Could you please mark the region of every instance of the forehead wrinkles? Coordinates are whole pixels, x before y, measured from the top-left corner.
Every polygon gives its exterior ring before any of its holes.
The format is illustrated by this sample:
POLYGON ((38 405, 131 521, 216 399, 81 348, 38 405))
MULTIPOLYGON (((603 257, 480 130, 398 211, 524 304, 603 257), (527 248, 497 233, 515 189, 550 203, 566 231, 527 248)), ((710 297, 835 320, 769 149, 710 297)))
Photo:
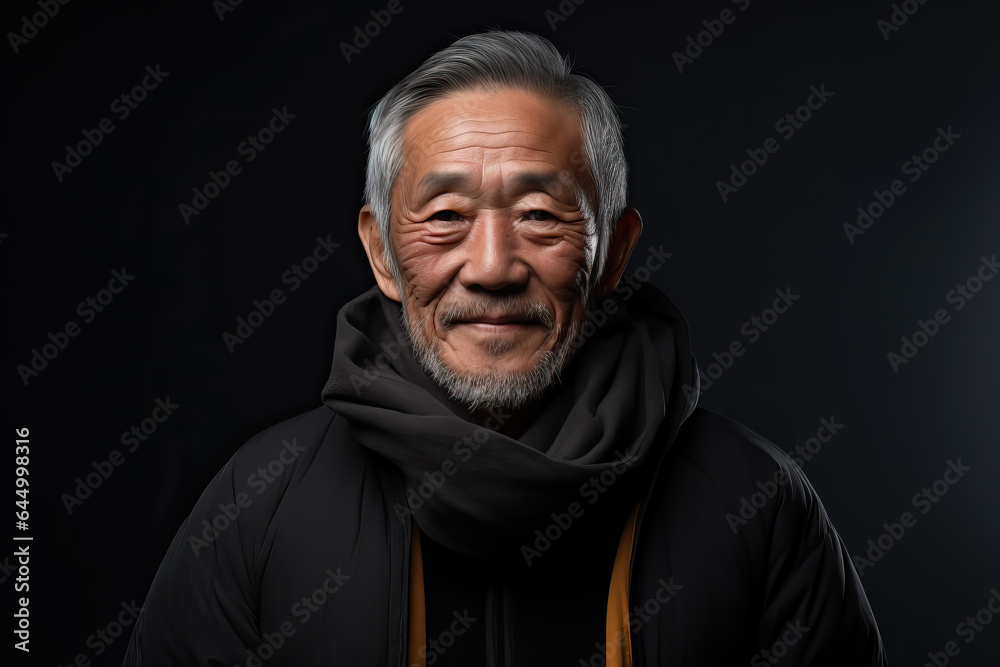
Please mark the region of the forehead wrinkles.
POLYGON ((499 151, 502 158, 506 149, 513 151, 520 150, 547 154, 555 156, 558 141, 549 135, 529 131, 523 127, 498 127, 497 123, 485 123, 477 121, 464 121, 448 128, 439 130, 425 136, 424 141, 404 141, 404 147, 416 148, 414 161, 419 161, 420 157, 431 156, 462 151, 475 151, 476 155, 481 157, 485 149, 495 155, 494 151, 499 151), (476 123, 481 127, 468 127, 476 123))
POLYGON ((546 145, 553 142, 550 134, 529 131, 521 119, 505 119, 501 121, 487 121, 476 119, 468 119, 456 123, 448 127, 439 129, 432 134, 432 140, 428 142, 429 146, 460 140, 469 140, 486 145, 498 142, 502 145, 519 136, 525 138, 534 138, 542 144, 546 145))
POLYGON ((519 134, 532 143, 539 142, 547 149, 562 143, 571 143, 575 149, 581 138, 579 112, 563 106, 556 102, 525 91, 506 91, 500 94, 486 94, 482 92, 471 92, 441 99, 424 108, 409 119, 403 130, 404 143, 420 151, 439 143, 453 141, 460 138, 475 139, 488 142, 503 140, 504 135, 519 134))
POLYGON ((563 178, 581 186, 588 181, 587 174, 580 174, 570 163, 581 148, 583 135, 578 111, 564 107, 551 100, 521 91, 496 95, 472 93, 439 100, 411 117, 402 131, 403 163, 399 175, 407 186, 396 192, 408 199, 424 173, 445 168, 450 163, 463 170, 480 186, 487 172, 500 171, 501 181, 507 181, 507 174, 518 169, 515 165, 504 166, 505 162, 527 163, 537 162, 563 174, 563 178))

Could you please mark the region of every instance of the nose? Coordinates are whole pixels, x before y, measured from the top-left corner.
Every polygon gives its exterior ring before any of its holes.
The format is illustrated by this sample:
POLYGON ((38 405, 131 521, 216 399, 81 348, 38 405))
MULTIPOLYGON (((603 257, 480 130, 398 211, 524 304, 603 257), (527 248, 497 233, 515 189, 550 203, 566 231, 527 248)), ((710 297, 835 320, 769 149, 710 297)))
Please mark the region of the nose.
POLYGON ((466 256, 457 278, 464 287, 471 290, 479 289, 493 291, 518 291, 526 286, 531 271, 523 256, 523 246, 512 221, 507 214, 500 211, 489 211, 478 216, 466 241, 466 256))

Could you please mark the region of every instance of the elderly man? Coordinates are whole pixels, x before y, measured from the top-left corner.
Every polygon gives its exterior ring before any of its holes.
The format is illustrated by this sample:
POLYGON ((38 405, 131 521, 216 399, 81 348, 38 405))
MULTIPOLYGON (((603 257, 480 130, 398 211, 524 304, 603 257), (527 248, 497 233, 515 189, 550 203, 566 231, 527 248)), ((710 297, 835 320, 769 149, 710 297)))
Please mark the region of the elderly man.
MULTIPOLYGON (((246 443, 212 481, 178 532, 156 576, 130 643, 126 665, 300 665, 401 666, 554 665, 884 665, 879 630, 847 551, 805 476, 783 452, 745 427, 696 407, 698 380, 685 321, 674 304, 656 287, 623 273, 643 226, 637 211, 626 206, 626 169, 616 108, 600 86, 576 74, 548 41, 530 34, 497 31, 465 37, 436 54, 389 91, 371 113, 366 197, 357 228, 378 284, 343 307, 338 316, 332 375, 323 393, 324 406, 273 427, 246 443)), ((651 248, 649 267, 664 258, 651 248)))

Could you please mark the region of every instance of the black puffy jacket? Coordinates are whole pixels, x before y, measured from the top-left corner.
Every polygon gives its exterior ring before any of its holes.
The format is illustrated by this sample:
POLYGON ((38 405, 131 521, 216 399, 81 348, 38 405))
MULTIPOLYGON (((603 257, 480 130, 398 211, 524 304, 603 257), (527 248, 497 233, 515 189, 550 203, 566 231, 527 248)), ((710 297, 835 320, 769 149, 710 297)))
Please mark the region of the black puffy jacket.
MULTIPOLYGON (((617 505, 591 514, 543 510, 553 521, 526 526, 518 563, 463 554, 421 532, 424 633, 420 654, 426 665, 627 665, 606 624, 610 581, 624 527, 636 502, 639 509, 631 544, 625 552, 629 654, 635 665, 830 665, 885 665, 878 628, 851 559, 812 486, 792 460, 771 443, 730 419, 696 407, 697 373, 688 349, 686 324, 663 294, 648 286, 640 291, 657 293, 630 302, 632 312, 655 309, 672 322, 678 361, 670 383, 690 390, 666 392, 661 427, 641 436, 652 440, 644 474, 622 483, 617 505)), ((410 663, 412 547, 421 512, 407 496, 416 486, 390 457, 370 447, 359 424, 323 406, 269 428, 246 443, 213 479, 176 535, 155 577, 132 636, 124 665, 246 665, 352 665, 402 667, 410 663)), ((366 332, 379 308, 387 313, 381 326, 393 328, 393 304, 373 290, 345 307, 338 322, 338 344, 361 308, 366 332)), ((402 376, 413 376, 412 358, 405 354, 389 365, 402 376)), ((372 351, 379 349, 379 335, 364 336, 372 351)), ((581 488, 580 503, 586 509, 589 490, 581 488)), ((511 485, 510 503, 520 498, 517 485, 511 485)))

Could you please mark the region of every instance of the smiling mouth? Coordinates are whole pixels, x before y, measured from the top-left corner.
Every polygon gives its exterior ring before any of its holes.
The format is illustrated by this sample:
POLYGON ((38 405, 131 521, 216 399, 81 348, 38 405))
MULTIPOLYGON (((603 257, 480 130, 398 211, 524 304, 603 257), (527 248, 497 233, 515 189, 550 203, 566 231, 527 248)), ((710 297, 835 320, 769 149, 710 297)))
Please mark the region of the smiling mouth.
POLYGON ((530 330, 542 326, 537 320, 525 320, 517 318, 477 318, 472 320, 467 320, 454 322, 450 328, 461 327, 457 330, 463 330, 477 335, 494 336, 523 336, 528 334, 530 330))
POLYGON ((456 320, 447 325, 447 329, 464 332, 477 337, 483 336, 488 338, 499 337, 514 339, 527 336, 533 331, 543 326, 542 322, 536 319, 526 319, 522 316, 502 316, 496 317, 478 316, 467 319, 456 320))
POLYGON ((526 326, 539 324, 538 320, 530 319, 525 319, 517 317, 502 317, 478 317, 454 322, 454 324, 477 324, 499 326, 504 326, 519 325, 526 326))

